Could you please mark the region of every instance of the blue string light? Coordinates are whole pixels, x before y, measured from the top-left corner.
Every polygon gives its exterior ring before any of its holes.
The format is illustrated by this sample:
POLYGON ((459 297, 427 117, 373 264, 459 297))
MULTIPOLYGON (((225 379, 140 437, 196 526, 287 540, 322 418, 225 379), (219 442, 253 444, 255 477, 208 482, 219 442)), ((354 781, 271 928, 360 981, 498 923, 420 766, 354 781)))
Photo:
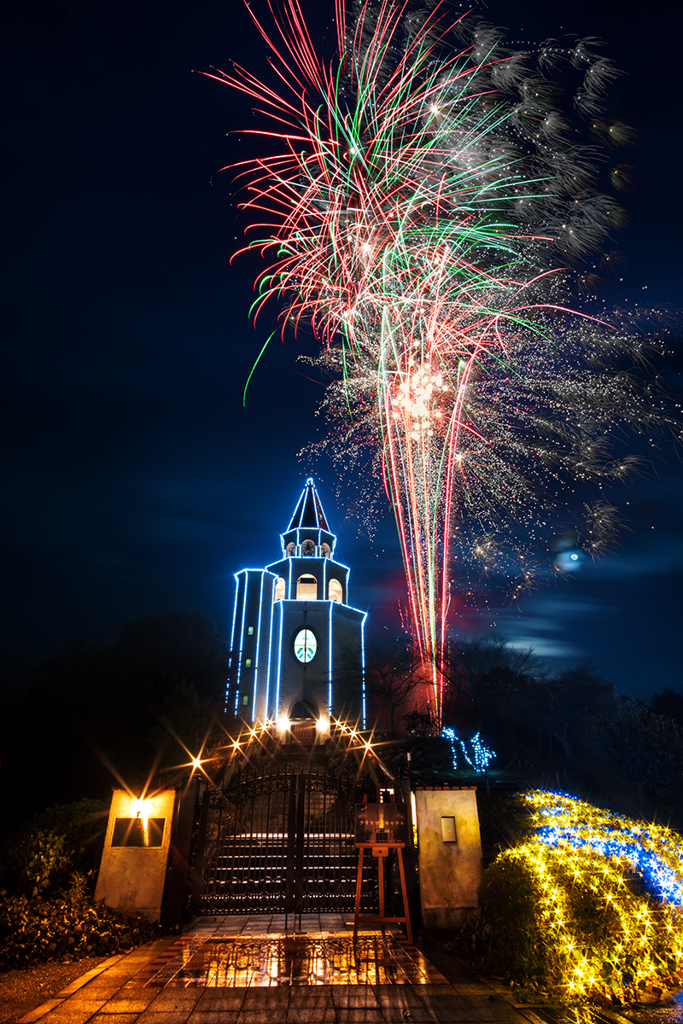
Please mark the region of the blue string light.
POLYGON ((683 906, 683 856, 672 849, 665 839, 654 834, 651 827, 605 811, 599 828, 582 819, 581 802, 576 798, 560 792, 548 792, 546 796, 560 801, 537 808, 542 818, 569 817, 571 821, 561 824, 540 824, 535 835, 539 841, 551 847, 568 845, 578 849, 587 848, 606 857, 625 861, 642 880, 647 890, 661 901, 683 906), (676 866, 666 863, 661 854, 664 848, 676 866))
POLYGON ((482 740, 478 731, 471 739, 460 739, 452 728, 442 728, 442 737, 448 739, 451 747, 452 761, 454 770, 458 769, 458 756, 456 744, 459 745, 466 762, 477 772, 484 772, 496 755, 482 740))

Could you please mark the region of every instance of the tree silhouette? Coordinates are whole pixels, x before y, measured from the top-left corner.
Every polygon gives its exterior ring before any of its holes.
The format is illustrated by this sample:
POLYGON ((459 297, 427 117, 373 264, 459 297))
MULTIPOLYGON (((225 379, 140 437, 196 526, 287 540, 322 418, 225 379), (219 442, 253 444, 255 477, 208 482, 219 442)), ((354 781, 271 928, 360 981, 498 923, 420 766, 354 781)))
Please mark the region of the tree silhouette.
POLYGON ((181 610, 144 618, 121 627, 113 643, 90 645, 74 642, 63 653, 46 661, 39 669, 33 686, 7 701, 0 723, 1 794, 8 821, 19 820, 51 804, 89 798, 108 799, 112 786, 122 781, 133 788, 143 785, 154 765, 168 766, 189 761, 184 746, 194 752, 214 717, 222 712, 228 665, 227 643, 212 620, 196 612, 181 610), (34 776, 32 785, 26 786, 27 772, 34 776))
POLYGON ((653 712, 658 715, 666 716, 683 725, 683 695, 665 687, 661 692, 655 693, 651 699, 651 707, 653 712))
POLYGON ((412 697, 416 697, 418 688, 425 683, 421 662, 409 642, 404 642, 371 651, 366 663, 366 685, 371 707, 376 711, 384 710, 391 733, 395 735, 396 729, 396 712, 407 705, 412 697))
POLYGON ((588 737, 593 755, 601 766, 643 792, 644 787, 661 785, 680 787, 683 779, 683 729, 669 717, 658 715, 635 699, 619 695, 609 713, 594 718, 589 724, 588 737))

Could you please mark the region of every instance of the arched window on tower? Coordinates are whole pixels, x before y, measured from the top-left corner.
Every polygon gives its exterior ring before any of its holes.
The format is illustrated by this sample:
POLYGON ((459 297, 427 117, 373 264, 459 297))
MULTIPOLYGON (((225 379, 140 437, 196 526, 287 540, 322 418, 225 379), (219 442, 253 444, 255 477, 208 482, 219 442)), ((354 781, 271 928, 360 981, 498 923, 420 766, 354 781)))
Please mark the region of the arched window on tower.
POLYGON ((291 558, 294 554, 296 546, 294 542, 290 542, 286 548, 286 556, 291 558))
POLYGON ((274 602, 280 601, 285 599, 286 593, 286 586, 284 578, 279 577, 276 582, 274 596, 274 602))
POLYGON ((317 581, 314 576, 307 574, 298 578, 297 585, 297 600, 317 600, 317 581))
POLYGON ((328 600, 343 603, 343 591, 341 583, 336 579, 330 579, 328 586, 328 600))
POLYGON ((330 557, 331 551, 330 545, 324 542, 322 545, 322 551, 323 557, 328 558, 330 557))
POLYGON ((313 556, 315 553, 315 544, 313 540, 308 539, 302 542, 302 552, 303 556, 313 556))

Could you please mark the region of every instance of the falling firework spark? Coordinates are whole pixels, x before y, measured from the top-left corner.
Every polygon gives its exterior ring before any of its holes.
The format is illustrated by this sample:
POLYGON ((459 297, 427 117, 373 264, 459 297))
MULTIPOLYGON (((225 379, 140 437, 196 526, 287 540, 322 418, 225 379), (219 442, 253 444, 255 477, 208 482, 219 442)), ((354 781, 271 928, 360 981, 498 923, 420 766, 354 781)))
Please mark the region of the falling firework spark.
MULTIPOLYGON (((247 196, 243 203, 261 236, 253 243, 270 265, 259 279, 255 318, 269 298, 283 299, 282 325, 308 323, 323 344, 321 361, 337 373, 323 403, 348 459, 359 446, 374 445, 399 529, 416 640, 433 684, 434 711, 440 710, 439 682, 449 600, 449 547, 472 523, 485 527, 503 516, 523 520, 569 477, 584 479, 623 475, 630 465, 610 460, 609 435, 619 421, 645 427, 655 418, 651 397, 640 393, 629 373, 609 368, 624 348, 635 358, 643 347, 616 317, 606 320, 573 309, 570 264, 604 242, 619 217, 618 206, 596 189, 596 148, 576 143, 569 113, 554 105, 550 72, 578 74, 575 107, 590 118, 593 132, 610 132, 598 119, 602 94, 617 72, 591 45, 580 41, 569 51, 548 40, 534 57, 505 49, 497 31, 482 22, 446 21, 438 11, 414 16, 407 2, 357 5, 353 25, 347 25, 343 0, 335 0, 336 53, 328 60, 314 46, 298 0, 285 0, 271 36, 248 8, 270 51, 276 85, 271 87, 240 66, 210 76, 249 95, 271 122, 266 134, 276 151, 236 166, 247 196)), ((489 559, 492 533, 483 530, 478 544, 489 559)))

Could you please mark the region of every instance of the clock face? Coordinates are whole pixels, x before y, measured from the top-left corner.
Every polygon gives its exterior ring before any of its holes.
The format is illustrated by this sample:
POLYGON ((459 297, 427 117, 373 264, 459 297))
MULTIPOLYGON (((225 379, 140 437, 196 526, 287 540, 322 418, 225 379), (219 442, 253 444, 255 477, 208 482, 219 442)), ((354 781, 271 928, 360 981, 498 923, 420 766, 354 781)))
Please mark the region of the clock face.
POLYGON ((305 628, 298 631, 294 640, 294 653, 297 659, 303 663, 307 663, 311 661, 315 655, 317 650, 317 640, 312 630, 305 628))

